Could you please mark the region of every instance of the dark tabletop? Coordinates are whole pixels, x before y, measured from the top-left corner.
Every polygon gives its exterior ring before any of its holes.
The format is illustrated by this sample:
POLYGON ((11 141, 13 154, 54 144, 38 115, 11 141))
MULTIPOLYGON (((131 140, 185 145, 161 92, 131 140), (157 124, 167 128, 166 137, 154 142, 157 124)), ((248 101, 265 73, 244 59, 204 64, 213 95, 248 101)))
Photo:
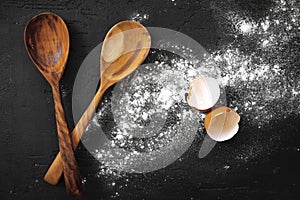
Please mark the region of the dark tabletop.
MULTIPOLYGON (((63 180, 56 187, 43 182, 43 176, 58 152, 58 148, 51 88, 35 68, 28 56, 24 47, 23 34, 27 22, 35 15, 41 12, 50 11, 60 15, 65 21, 68 27, 70 35, 70 52, 67 67, 61 82, 63 94, 63 101, 70 129, 74 127, 72 112, 72 89, 77 72, 82 62, 89 52, 103 40, 107 31, 117 22, 131 18, 138 13, 147 14, 147 19, 141 22, 146 26, 162 27, 179 31, 193 38, 210 52, 215 51, 233 41, 231 34, 224 34, 229 30, 219 22, 222 18, 218 12, 223 9, 238 9, 244 11, 254 18, 263 17, 265 13, 272 5, 272 1, 248 0, 232 0, 212 1, 206 0, 192 1, 166 0, 162 1, 104 0, 55 1, 1 0, 0 5, 0 113, 0 199, 68 199, 63 180)), ((85 179, 85 193, 82 199, 266 199, 296 199, 299 193, 300 161, 300 119, 298 114, 292 114, 261 129, 244 123, 245 127, 237 136, 228 142, 218 143, 211 153, 205 158, 200 160, 197 155, 203 138, 197 137, 188 151, 182 156, 183 162, 175 162, 171 165, 158 171, 144 174, 128 174, 118 178, 109 176, 97 175, 99 171, 99 164, 81 144, 76 152, 76 157, 82 175, 85 179), (249 149, 248 140, 262 150, 254 156, 244 155, 248 158, 236 159, 242 149, 249 149), (260 139, 251 140, 252 135, 263 135, 260 139)))

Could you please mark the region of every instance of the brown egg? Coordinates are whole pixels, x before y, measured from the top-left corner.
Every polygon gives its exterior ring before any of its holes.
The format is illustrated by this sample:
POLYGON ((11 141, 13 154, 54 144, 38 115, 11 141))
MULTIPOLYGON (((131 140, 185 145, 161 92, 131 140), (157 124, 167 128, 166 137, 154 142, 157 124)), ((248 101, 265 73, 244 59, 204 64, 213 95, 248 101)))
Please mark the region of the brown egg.
POLYGON ((216 79, 207 77, 198 77, 192 81, 190 85, 190 89, 187 97, 187 101, 190 106, 198 110, 203 111, 207 110, 214 106, 217 102, 220 96, 220 89, 216 79))
POLYGON ((234 135, 238 132, 239 126, 238 124, 240 120, 240 116, 233 110, 230 108, 226 107, 222 106, 224 107, 219 107, 210 112, 210 113, 206 115, 204 126, 208 134, 213 140, 218 141, 223 141, 231 139, 234 135))

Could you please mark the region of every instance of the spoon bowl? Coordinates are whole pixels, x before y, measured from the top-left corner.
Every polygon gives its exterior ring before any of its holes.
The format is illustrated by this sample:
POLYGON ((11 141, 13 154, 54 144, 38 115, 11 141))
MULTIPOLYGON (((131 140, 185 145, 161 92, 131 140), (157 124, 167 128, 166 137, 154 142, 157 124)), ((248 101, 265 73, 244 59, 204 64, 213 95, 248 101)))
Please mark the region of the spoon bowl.
MULTIPOLYGON (((100 77, 101 83, 99 88, 90 104, 76 125, 72 132, 73 149, 75 150, 88 125, 90 120, 93 116, 98 105, 105 91, 111 86, 131 73, 139 66, 143 63, 149 52, 151 44, 151 40, 150 35, 145 27, 138 23, 133 21, 122 21, 111 28, 105 38, 102 49, 100 59, 100 77)), ((59 153, 48 170, 44 178, 45 181, 53 185, 57 184, 62 174, 63 170, 61 166, 62 158, 60 153, 59 153)))
POLYGON ((145 59, 149 52, 149 49, 151 45, 151 39, 149 34, 147 30, 140 24, 134 21, 127 20, 129 21, 123 21, 113 26, 107 34, 104 41, 100 59, 100 75, 101 81, 108 81, 113 84, 119 81, 134 71, 141 63, 140 61, 145 59), (113 50, 115 46, 119 47, 119 51, 113 50), (107 54, 111 55, 110 56, 109 62, 107 58, 107 54), (121 62, 125 65, 120 65, 121 62), (122 45, 119 44, 122 42, 122 45))
POLYGON ((32 60, 39 70, 46 78, 54 73, 59 77, 56 78, 60 79, 64 71, 68 56, 69 50, 69 36, 67 27, 63 20, 58 16, 54 14, 50 13, 42 13, 32 18, 32 19, 27 25, 24 36, 25 45, 29 55, 32 60))

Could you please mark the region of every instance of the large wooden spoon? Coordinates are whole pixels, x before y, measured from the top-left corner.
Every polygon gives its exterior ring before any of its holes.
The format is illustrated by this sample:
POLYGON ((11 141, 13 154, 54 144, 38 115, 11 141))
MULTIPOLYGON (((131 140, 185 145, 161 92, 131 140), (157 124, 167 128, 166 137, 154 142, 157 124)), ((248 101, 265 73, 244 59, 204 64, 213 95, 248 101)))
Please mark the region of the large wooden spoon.
POLYGON ((42 13, 32 18, 25 28, 24 36, 25 46, 31 59, 37 68, 47 80, 51 86, 53 94, 55 110, 57 131, 58 132, 59 148, 62 155, 61 164, 60 162, 61 167, 64 171, 64 176, 67 192, 73 196, 79 196, 82 192, 82 184, 77 164, 74 155, 71 138, 68 129, 62 104, 59 87, 59 81, 64 71, 67 60, 69 49, 69 36, 66 24, 64 22, 59 16, 51 13, 42 13))
MULTIPOLYGON (((90 120, 93 116, 96 109, 104 93, 108 88, 134 71, 146 58, 149 52, 151 44, 151 39, 149 34, 145 27, 138 23, 133 21, 124 21, 113 26, 107 34, 103 43, 100 61, 100 75, 101 85, 87 109, 78 122, 72 133, 73 148, 75 150, 82 136, 83 135, 90 120)), ((61 153, 59 153, 50 167, 44 178, 45 181, 53 185, 57 184, 63 172, 61 165, 62 160, 61 153)))

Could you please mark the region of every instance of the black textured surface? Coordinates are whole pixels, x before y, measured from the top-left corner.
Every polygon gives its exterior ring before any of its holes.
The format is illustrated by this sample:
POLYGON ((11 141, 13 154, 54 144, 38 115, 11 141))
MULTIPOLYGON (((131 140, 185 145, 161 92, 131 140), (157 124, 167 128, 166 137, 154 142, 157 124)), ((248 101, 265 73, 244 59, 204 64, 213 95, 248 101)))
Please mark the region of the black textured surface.
MULTIPOLYGON (((198 41, 208 50, 214 50, 227 43, 229 39, 222 34, 223 30, 219 27, 210 6, 213 3, 218 5, 219 1, 176 1, 177 5, 170 1, 144 1, 127 1, 109 0, 91 1, 86 0, 76 1, 0 1, 0 113, 0 199, 67 199, 63 180, 56 186, 47 185, 43 180, 43 176, 58 151, 52 96, 50 86, 38 72, 28 57, 23 43, 23 32, 27 22, 36 14, 46 11, 51 11, 61 16, 66 22, 69 29, 71 46, 69 60, 62 81, 63 100, 70 128, 74 127, 71 110, 72 85, 79 67, 85 57, 104 37, 109 28, 117 22, 129 18, 135 12, 147 13, 151 17, 144 22, 144 26, 155 26, 168 28, 183 32, 198 41)), ((108 187, 109 178, 95 175, 99 169, 99 165, 82 146, 75 152, 82 176, 87 177, 83 199, 110 199, 117 191, 120 195, 115 199, 296 199, 299 192, 299 182, 300 134, 299 115, 275 123, 270 129, 264 130, 257 130, 251 127, 244 128, 245 139, 242 133, 230 141, 217 145, 206 159, 198 160, 197 151, 201 141, 196 139, 189 153, 183 155, 184 162, 177 162, 160 171, 142 175, 130 175, 125 178, 115 179, 116 187, 108 187), (259 131, 267 134, 263 139, 268 140, 268 135, 278 132, 282 132, 288 136, 282 138, 268 151, 252 159, 241 162, 231 158, 235 146, 242 146, 249 138, 250 133, 255 134, 259 131), (127 184, 125 190, 119 187, 127 184), (225 170, 225 164, 231 167, 225 170)), ((223 0, 219 3, 227 4, 231 3, 248 12, 255 17, 260 17, 271 2, 254 0, 240 1, 223 0)))

